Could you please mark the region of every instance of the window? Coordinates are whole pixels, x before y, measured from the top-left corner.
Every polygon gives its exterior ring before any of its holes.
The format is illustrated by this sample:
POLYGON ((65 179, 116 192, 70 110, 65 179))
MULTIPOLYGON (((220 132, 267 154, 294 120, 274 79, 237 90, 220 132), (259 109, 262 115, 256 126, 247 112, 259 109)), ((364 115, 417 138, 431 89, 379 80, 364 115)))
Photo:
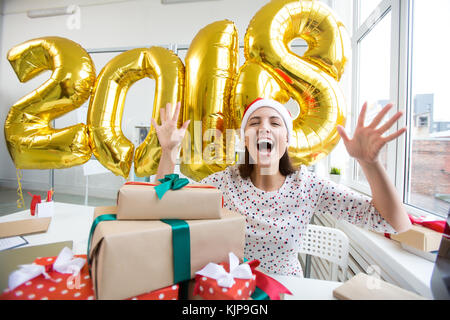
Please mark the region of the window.
MULTIPOLYGON (((362 36, 357 43, 359 50, 358 91, 358 102, 356 108, 357 112, 353 114, 356 119, 364 102, 368 101, 368 108, 366 113, 365 124, 369 124, 381 110, 390 100, 390 45, 391 39, 390 35, 391 23, 391 15, 390 11, 384 15, 380 15, 379 20, 375 21, 374 25, 371 25, 369 31, 362 36)), ((356 164, 356 180, 368 186, 368 183, 364 175, 360 166, 356 164)), ((379 157, 385 168, 387 168, 387 145, 381 151, 379 157)))
POLYGON ((445 217, 450 205, 450 151, 450 131, 448 125, 450 121, 450 113, 448 109, 448 82, 446 78, 450 72, 450 67, 440 53, 447 52, 450 48, 450 44, 442 38, 442 32, 450 31, 450 22, 447 17, 450 10, 450 2, 446 0, 435 0, 431 3, 427 1, 414 0, 409 3, 411 40, 409 44, 410 53, 410 71, 408 76, 410 80, 409 96, 411 116, 419 118, 417 122, 411 122, 409 128, 409 139, 407 139, 407 149, 409 149, 409 161, 406 174, 405 203, 419 209, 445 217), (437 30, 430 31, 430 17, 436 22, 437 30))
MULTIPOLYGON (((354 30, 352 39, 353 59, 352 92, 352 130, 354 129, 362 103, 368 100, 370 108, 366 118, 366 124, 370 121, 370 115, 376 113, 389 101, 396 106, 386 118, 387 119, 399 110, 404 111, 404 116, 389 134, 405 126, 409 131, 394 142, 389 143, 382 152, 380 158, 404 203, 409 213, 420 215, 432 214, 445 217, 450 207, 450 115, 447 104, 446 91, 447 82, 445 78, 450 72, 450 68, 442 54, 450 49, 450 43, 442 38, 442 34, 450 29, 450 22, 447 18, 450 7, 449 0, 436 0, 432 2, 417 0, 383 0, 354 0, 354 30), (430 30, 431 16, 437 29, 430 30)), ((353 172, 349 185, 360 191, 370 194, 370 189, 357 163, 352 159, 353 172)))
MULTIPOLYGON (((392 22, 392 10, 390 1, 360 0, 355 0, 355 13, 360 13, 353 17, 359 22, 352 37, 353 65, 353 86, 352 113, 351 120, 353 133, 362 106, 366 101, 369 105, 366 113, 365 124, 369 124, 382 108, 388 103, 394 100, 391 91, 392 79, 391 75, 392 71, 392 22)), ((352 168, 351 185, 356 188, 366 193, 370 193, 370 188, 362 170, 358 163, 352 159, 352 168)), ((387 145, 380 151, 379 159, 390 175, 391 179, 395 179, 394 171, 389 166, 388 151, 389 145, 387 145)))
POLYGON ((374 12, 377 8, 381 1, 382 0, 366 0, 362 1, 359 1, 359 24, 370 22, 371 21, 367 21, 370 16, 372 15, 376 16, 378 12, 374 12))

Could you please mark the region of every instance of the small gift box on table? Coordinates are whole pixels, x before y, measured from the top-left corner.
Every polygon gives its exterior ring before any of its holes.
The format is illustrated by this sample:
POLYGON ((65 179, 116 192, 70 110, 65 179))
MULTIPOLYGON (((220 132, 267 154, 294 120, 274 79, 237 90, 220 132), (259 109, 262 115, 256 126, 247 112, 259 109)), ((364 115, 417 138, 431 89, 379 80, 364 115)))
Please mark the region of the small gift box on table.
POLYGON ((32 199, 30 205, 30 212, 32 216, 46 217, 50 217, 54 215, 54 202, 52 198, 54 191, 52 190, 48 190, 47 193, 47 197, 45 201, 42 201, 40 195, 36 195, 32 194, 29 191, 28 193, 32 199))
POLYGON ((245 241, 245 219, 242 215, 223 209, 222 219, 196 220, 174 220, 166 219, 162 220, 140 221, 116 220, 116 207, 97 207, 94 212, 94 220, 88 247, 92 278, 97 299, 121 299, 151 291, 194 278, 195 272, 211 261, 218 263, 227 259, 229 252, 234 252, 242 260, 245 241))
POLYGON ((198 296, 206 300, 246 300, 248 299, 261 300, 269 299, 274 300, 281 300, 283 293, 290 294, 292 293, 280 283, 274 279, 257 270, 259 264, 259 260, 254 260, 248 263, 239 264, 239 259, 231 251, 229 254, 229 263, 223 262, 219 264, 213 263, 209 263, 202 269, 196 272, 195 283, 193 291, 193 297, 198 296))
MULTIPOLYGON (((444 233, 445 224, 445 220, 428 221, 409 215, 409 218, 412 224, 413 224, 410 229, 404 232, 396 234, 384 234, 391 239, 400 242, 403 247, 409 251, 422 255, 429 252, 438 251, 441 241, 443 231, 444 233)), ((435 261, 435 256, 431 256, 431 261, 435 261)))
POLYGON ((179 179, 177 174, 171 174, 160 180, 163 183, 156 185, 156 184, 140 182, 127 182, 119 190, 117 202, 117 220, 141 220, 174 219, 183 219, 187 220, 198 219, 217 219, 221 217, 223 205, 223 197, 221 191, 212 186, 202 185, 188 185, 188 180, 183 178, 179 179))
POLYGON ((209 263, 202 269, 196 272, 195 282, 194 295, 199 295, 206 300, 242 300, 249 299, 252 293, 254 293, 256 284, 256 278, 248 264, 239 264, 239 259, 233 253, 229 253, 229 263, 223 262, 219 264, 209 263))
MULTIPOLYGON (((61 252, 58 257, 53 257, 37 258, 32 265, 22 265, 20 269, 11 274, 9 280, 9 288, 0 296, 0 300, 94 300, 94 294, 93 287, 86 262, 86 255, 73 255, 69 248, 64 248, 61 252)), ((179 285, 174 285, 134 297, 130 297, 127 299, 138 300, 174 300, 178 299, 179 285)))

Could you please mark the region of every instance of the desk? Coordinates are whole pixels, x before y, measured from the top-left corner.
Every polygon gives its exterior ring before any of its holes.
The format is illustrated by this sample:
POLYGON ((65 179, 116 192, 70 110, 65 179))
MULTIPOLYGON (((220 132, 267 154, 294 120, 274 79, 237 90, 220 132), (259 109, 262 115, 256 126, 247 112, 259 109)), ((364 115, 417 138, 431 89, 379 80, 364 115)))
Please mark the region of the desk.
MULTIPOLYGON (((86 254, 88 237, 93 218, 94 207, 55 202, 55 212, 47 232, 43 233, 23 236, 30 243, 25 246, 30 246, 50 243, 64 241, 73 241, 73 252, 76 254, 86 254)), ((338 282, 308 279, 290 276, 269 275, 287 287, 294 295, 285 295, 285 300, 327 300, 334 299, 331 291, 343 283, 338 282)), ((0 217, 0 222, 12 221, 29 218, 31 217, 29 210, 24 210, 16 213, 0 217)))
MULTIPOLYGON (((48 229, 46 233, 40 233, 22 236, 28 241, 28 244, 21 247, 38 245, 63 241, 73 241, 73 250, 74 254, 86 254, 88 237, 93 218, 94 207, 79 205, 55 202, 55 212, 48 229)), ((0 217, 0 222, 4 222, 32 218, 29 209, 15 213, 0 217)))
POLYGON ((339 282, 320 280, 315 279, 301 278, 293 276, 287 276, 268 274, 270 276, 278 281, 291 291, 292 295, 285 295, 285 300, 337 300, 333 295, 333 290, 344 283, 339 282))

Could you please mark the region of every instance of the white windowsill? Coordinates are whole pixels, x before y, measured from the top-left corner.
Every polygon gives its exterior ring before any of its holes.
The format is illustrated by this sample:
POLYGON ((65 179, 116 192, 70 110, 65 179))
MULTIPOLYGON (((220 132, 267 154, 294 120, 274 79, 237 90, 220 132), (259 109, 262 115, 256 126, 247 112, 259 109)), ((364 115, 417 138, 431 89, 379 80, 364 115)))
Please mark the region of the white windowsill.
POLYGON ((341 229, 360 246, 369 253, 372 258, 379 264, 379 267, 383 269, 405 289, 413 291, 429 299, 433 299, 432 293, 430 288, 430 284, 434 263, 413 254, 403 249, 399 243, 393 240, 388 239, 382 234, 369 231, 353 225, 345 221, 339 221, 336 226, 341 229))

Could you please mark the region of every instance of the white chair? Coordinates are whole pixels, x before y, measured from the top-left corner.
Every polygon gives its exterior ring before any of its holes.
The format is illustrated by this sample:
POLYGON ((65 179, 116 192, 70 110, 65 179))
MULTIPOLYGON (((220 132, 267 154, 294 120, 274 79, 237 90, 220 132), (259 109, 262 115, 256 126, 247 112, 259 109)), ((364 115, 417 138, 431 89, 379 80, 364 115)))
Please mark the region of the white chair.
MULTIPOLYGON (((301 247, 299 253, 303 253, 309 255, 325 259, 332 263, 331 274, 331 281, 338 281, 338 265, 346 272, 348 264, 349 241, 347 235, 339 229, 315 225, 309 224, 306 232, 303 236, 301 247)), ((307 259, 306 266, 306 273, 305 277, 309 277, 310 263, 310 259, 307 259)))

